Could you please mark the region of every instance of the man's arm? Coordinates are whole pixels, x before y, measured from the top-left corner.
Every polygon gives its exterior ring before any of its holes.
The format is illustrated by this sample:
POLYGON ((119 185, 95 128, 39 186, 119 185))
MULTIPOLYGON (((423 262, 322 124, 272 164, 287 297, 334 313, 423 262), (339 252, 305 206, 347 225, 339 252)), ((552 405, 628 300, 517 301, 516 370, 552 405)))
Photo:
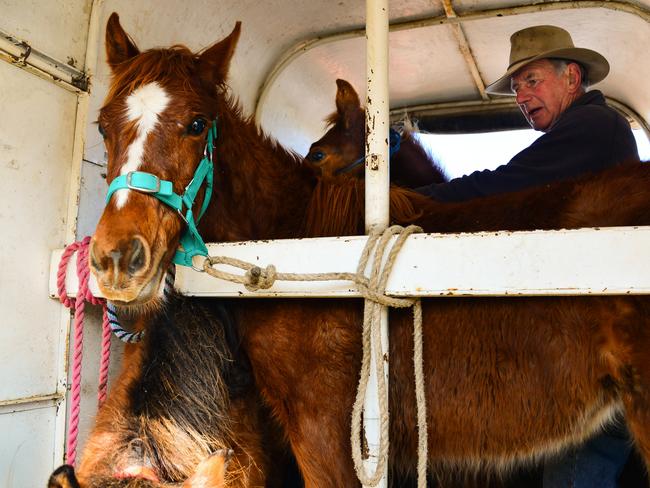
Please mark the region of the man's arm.
POLYGON ((477 171, 471 174, 442 183, 416 189, 416 191, 441 201, 462 201, 493 194, 509 192, 578 176, 585 173, 599 171, 627 159, 638 158, 634 138, 626 120, 606 106, 583 106, 567 112, 553 129, 539 138, 528 147, 513 157, 509 163, 492 170, 477 171))

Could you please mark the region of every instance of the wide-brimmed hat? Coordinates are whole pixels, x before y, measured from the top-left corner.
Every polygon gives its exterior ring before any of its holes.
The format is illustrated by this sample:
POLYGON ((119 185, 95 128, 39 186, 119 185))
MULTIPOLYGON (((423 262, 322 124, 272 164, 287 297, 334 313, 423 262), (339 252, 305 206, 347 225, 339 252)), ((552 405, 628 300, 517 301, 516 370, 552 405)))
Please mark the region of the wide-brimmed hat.
POLYGON ((556 26, 544 25, 531 27, 516 32, 510 37, 511 45, 509 65, 505 74, 486 88, 487 92, 492 94, 513 95, 510 84, 510 78, 515 72, 527 64, 538 59, 547 58, 565 59, 579 63, 586 69, 589 83, 594 84, 604 79, 609 71, 609 64, 605 58, 597 52, 589 49, 575 47, 569 32, 556 26))

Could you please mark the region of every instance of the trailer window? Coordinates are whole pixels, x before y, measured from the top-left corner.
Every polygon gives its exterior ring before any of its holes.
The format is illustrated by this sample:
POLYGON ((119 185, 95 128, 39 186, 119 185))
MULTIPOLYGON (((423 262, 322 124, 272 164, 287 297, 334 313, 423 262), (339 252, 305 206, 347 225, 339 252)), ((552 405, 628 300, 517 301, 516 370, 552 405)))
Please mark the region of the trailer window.
MULTIPOLYGON (((519 129, 506 131, 463 134, 435 134, 421 133, 417 135, 434 157, 440 164, 450 178, 459 177, 477 170, 488 169, 493 169, 508 162, 514 155, 528 146, 543 133, 529 129, 519 129)), ((650 143, 648 137, 642 129, 634 129, 633 132, 635 136, 641 160, 650 161, 650 143)))

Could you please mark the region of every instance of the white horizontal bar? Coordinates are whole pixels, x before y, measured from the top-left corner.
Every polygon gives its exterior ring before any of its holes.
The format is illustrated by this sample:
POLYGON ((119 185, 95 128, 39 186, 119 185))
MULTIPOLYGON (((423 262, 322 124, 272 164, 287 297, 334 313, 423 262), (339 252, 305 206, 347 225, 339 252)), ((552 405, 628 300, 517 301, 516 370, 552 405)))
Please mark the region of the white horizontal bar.
POLYGON ((25 397, 13 399, 3 400, 0 401, 0 408, 5 407, 15 407, 21 405, 39 403, 47 402, 48 403, 56 403, 60 401, 64 398, 65 394, 61 393, 51 393, 53 394, 38 395, 30 397, 25 397))
MULTIPOLYGON (((387 294, 395 296, 467 296, 617 294, 650 294, 650 260, 643 258, 650 247, 650 227, 618 227, 614 228, 524 232, 489 232, 470 234, 416 234, 408 239, 396 261, 387 285, 387 294)), ((272 263, 278 272, 293 273, 354 272, 367 236, 257 241, 238 243, 208 244, 210 255, 234 257, 264 267, 272 263)), ((321 297, 360 297, 353 284, 344 281, 326 282, 277 282, 268 290, 249 292, 241 285, 223 281, 187 268, 177 268, 176 285, 180 292, 192 296, 321 297)), ((61 250, 53 253, 49 295, 56 297, 56 268, 61 250)), ((68 292, 72 297, 77 289, 74 260, 70 260, 67 283, 68 292)), ((224 266, 222 270, 241 274, 241 271, 224 266)), ((94 278, 90 289, 98 294, 94 278)))
POLYGON ((14 65, 27 70, 43 78, 53 82, 73 92, 88 92, 88 78, 85 73, 63 62, 57 60, 34 48, 27 43, 12 36, 0 29, 0 58, 14 65))

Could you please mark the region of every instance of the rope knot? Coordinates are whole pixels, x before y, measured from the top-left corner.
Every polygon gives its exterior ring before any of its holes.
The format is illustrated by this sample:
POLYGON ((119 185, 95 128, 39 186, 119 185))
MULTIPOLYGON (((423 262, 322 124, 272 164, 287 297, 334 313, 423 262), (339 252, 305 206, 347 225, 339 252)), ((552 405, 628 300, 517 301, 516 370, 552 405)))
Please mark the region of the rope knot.
POLYGON ((275 266, 271 264, 264 268, 258 266, 254 266, 245 272, 245 280, 244 286, 249 291, 255 291, 272 287, 277 278, 277 272, 275 266))

